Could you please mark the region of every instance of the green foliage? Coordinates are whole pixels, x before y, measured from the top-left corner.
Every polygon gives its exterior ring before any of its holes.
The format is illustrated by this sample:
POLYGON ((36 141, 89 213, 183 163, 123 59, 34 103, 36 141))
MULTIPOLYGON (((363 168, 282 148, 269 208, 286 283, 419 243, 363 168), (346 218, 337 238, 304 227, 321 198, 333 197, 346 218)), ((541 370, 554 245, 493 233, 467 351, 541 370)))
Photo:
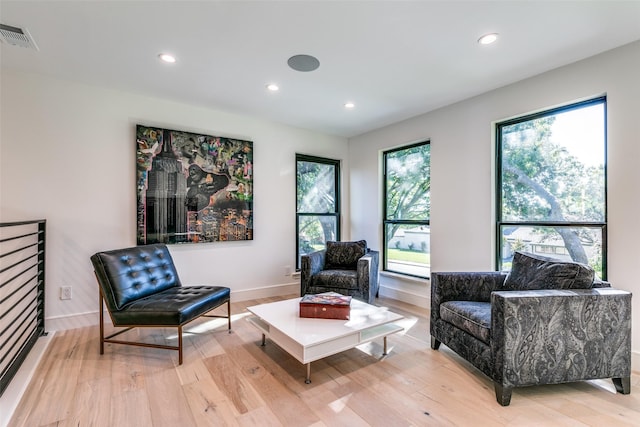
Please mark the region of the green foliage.
POLYGON ((297 188, 297 212, 324 213, 335 212, 336 197, 335 180, 335 166, 316 162, 304 161, 298 161, 296 170, 297 188))
MULTIPOLYGON (((298 160, 296 165, 297 203, 297 213, 336 213, 336 190, 335 186, 336 165, 311 161, 302 161, 298 160)), ((304 237, 311 244, 323 243, 328 240, 336 240, 336 216, 302 216, 299 225, 299 235, 304 237)))
POLYGON ((525 251, 527 248, 527 244, 520 239, 518 237, 511 245, 512 252, 513 251, 525 251))
POLYGON ((426 265, 430 265, 430 254, 422 252, 415 251, 411 251, 399 249, 391 249, 390 247, 387 251, 387 259, 390 261, 399 261, 412 262, 426 265))
POLYGON ((426 144, 392 152, 387 154, 387 173, 386 177, 387 203, 387 218, 392 219, 404 219, 425 220, 429 218, 430 210, 430 144, 426 144))
POLYGON ((587 166, 572 155, 564 147, 550 141, 551 129, 556 117, 550 116, 510 126, 503 128, 503 146, 502 150, 503 162, 503 219, 533 221, 550 220, 573 221, 603 221, 604 210, 603 166, 587 166))
MULTIPOLYGON (((386 219, 401 220, 416 220, 421 221, 430 220, 430 144, 422 144, 405 149, 391 152, 386 154, 386 171, 385 182, 387 199, 386 200, 386 219)), ((393 237, 398 228, 396 224, 389 228, 387 236, 387 242, 393 237)))

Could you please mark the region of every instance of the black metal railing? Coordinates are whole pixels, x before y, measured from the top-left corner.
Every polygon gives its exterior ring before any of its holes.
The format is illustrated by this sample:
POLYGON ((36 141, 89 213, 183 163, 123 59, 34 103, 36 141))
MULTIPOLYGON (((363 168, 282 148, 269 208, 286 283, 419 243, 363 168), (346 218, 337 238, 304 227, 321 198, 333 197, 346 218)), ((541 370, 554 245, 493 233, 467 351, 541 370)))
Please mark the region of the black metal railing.
POLYGON ((0 223, 0 397, 5 390, 39 337, 45 334, 45 254, 46 220, 0 223))

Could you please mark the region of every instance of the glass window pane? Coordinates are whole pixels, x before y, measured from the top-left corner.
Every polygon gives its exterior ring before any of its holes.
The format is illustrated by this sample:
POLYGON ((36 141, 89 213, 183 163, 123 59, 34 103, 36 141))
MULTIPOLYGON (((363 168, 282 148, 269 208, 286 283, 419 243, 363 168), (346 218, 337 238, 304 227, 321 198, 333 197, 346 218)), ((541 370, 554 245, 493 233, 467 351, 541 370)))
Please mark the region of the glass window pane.
POLYGON ((524 226, 501 226, 502 248, 501 270, 505 271, 510 270, 514 252, 522 251, 563 260, 580 262, 591 266, 599 277, 602 277, 603 257, 602 247, 603 237, 601 227, 546 227, 524 226))
POLYGON ((385 236, 389 236, 385 246, 385 270, 413 275, 427 278, 430 274, 430 227, 425 225, 387 224, 385 236))
POLYGON ((297 211, 300 213, 332 213, 336 212, 336 167, 333 165, 307 161, 297 161, 297 211))
POLYGON ((327 241, 337 241, 337 217, 333 216, 313 216, 301 215, 299 218, 298 248, 299 246, 298 264, 301 256, 312 252, 324 249, 327 241))
POLYGON ((555 221, 578 222, 603 222, 605 215, 605 107, 603 102, 584 107, 566 110, 558 113, 501 127, 502 191, 502 221, 555 221))
POLYGON ((430 216, 430 144, 422 144, 402 150, 393 151, 385 154, 386 219, 405 220, 417 220, 428 221, 430 216))

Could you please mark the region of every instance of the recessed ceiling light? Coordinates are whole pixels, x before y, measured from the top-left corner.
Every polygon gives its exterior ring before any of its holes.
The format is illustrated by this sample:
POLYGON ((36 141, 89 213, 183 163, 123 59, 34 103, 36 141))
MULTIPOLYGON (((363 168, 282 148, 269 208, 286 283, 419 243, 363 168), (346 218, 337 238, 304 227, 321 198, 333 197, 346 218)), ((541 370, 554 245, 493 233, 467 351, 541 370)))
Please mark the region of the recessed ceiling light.
POLYGON ((491 34, 486 34, 482 36, 478 39, 478 43, 484 45, 492 44, 493 43, 498 40, 498 33, 489 33, 491 34))
POLYGON ((162 53, 157 56, 161 59, 159 60, 161 60, 168 63, 174 63, 176 62, 176 58, 170 54, 162 53))
POLYGON ((279 86, 275 84, 271 83, 273 84, 269 84, 265 87, 270 91, 272 91, 274 92, 279 90, 279 86))
POLYGON ((345 108, 347 109, 351 109, 355 108, 355 104, 352 102, 346 102, 344 105, 345 108))

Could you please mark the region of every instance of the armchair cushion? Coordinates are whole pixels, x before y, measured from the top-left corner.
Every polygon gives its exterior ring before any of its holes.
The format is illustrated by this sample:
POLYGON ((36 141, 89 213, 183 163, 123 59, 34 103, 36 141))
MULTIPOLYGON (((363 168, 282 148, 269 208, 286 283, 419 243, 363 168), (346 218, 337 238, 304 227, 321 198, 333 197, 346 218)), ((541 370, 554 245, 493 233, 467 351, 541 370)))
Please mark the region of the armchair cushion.
POLYGON ((178 275, 169 252, 165 245, 149 245, 100 253, 92 258, 96 273, 101 284, 109 284, 103 286, 103 293, 108 306, 112 312, 119 310, 129 303, 181 285, 178 275))
POLYGON ((491 304, 487 302, 463 301, 449 301, 440 305, 440 317, 445 321, 455 326, 477 338, 487 344, 490 344, 491 317, 491 304))
POLYGON ((592 288, 594 280, 594 270, 589 266, 581 263, 560 261, 556 259, 520 252, 516 252, 513 259, 512 268, 504 283, 504 290, 531 290, 554 289, 588 289, 592 288))
POLYGON ((345 290, 351 289, 355 290, 359 289, 358 284, 358 276, 356 270, 343 270, 338 269, 334 270, 321 270, 314 278, 314 286, 320 287, 344 289, 345 290))
POLYGON ((158 293, 131 302, 118 311, 113 311, 111 315, 115 325, 129 325, 172 326, 184 324, 200 316, 214 308, 230 300, 230 289, 226 287, 199 285, 174 287, 158 293))
POLYGON ((325 269, 342 269, 355 270, 359 259, 367 253, 367 245, 365 240, 359 240, 361 241, 345 242, 341 242, 327 241, 326 246, 326 250, 325 269))

